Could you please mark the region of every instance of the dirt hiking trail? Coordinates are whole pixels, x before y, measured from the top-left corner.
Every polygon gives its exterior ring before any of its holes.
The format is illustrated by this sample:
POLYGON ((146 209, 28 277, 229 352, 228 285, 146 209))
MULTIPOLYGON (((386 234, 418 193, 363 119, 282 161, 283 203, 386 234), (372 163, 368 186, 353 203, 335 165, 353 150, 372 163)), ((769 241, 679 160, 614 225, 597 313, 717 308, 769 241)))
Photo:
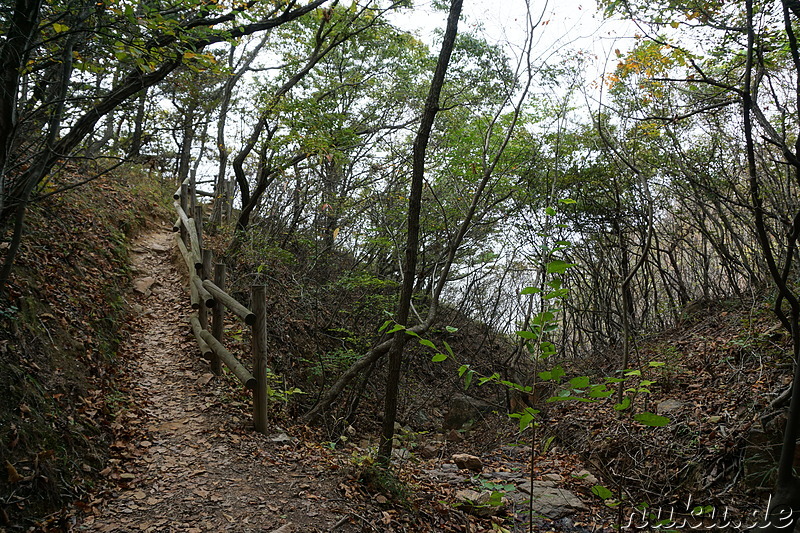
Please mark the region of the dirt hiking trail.
POLYGON ((133 314, 128 324, 119 355, 125 369, 119 381, 129 393, 113 427, 119 438, 112 445, 111 465, 101 473, 112 480, 112 487, 93 500, 90 513, 77 526, 76 531, 123 532, 185 531, 190 532, 225 531, 252 532, 377 531, 369 522, 346 508, 330 464, 320 461, 319 450, 309 450, 276 428, 277 436, 265 436, 253 432, 247 397, 236 399, 233 387, 210 374, 186 325, 190 309, 184 281, 173 260, 174 236, 163 226, 138 237, 131 251, 135 282, 130 302, 133 314))

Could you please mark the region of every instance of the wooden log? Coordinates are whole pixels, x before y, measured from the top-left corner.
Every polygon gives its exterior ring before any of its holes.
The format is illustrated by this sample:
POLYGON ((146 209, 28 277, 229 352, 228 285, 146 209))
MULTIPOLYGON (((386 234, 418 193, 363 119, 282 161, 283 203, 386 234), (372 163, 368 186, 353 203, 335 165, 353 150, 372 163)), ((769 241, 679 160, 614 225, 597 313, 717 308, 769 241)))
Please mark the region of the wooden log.
POLYGON ((253 415, 255 428, 257 432, 265 434, 268 429, 268 406, 267 357, 266 347, 267 342, 266 307, 266 287, 262 285, 254 285, 251 289, 251 304, 256 318, 252 328, 252 339, 253 373, 257 382, 254 389, 254 408, 253 415))
MULTIPOLYGON (((212 309, 212 327, 211 332, 214 337, 222 343, 223 337, 225 306, 220 302, 212 309)), ((219 263, 215 265, 214 274, 214 284, 224 292, 226 280, 226 267, 224 263, 219 263)), ((213 373, 219 375, 221 372, 221 363, 216 354, 211 360, 211 369, 213 373)))
POLYGON ((180 231, 182 223, 180 217, 174 222, 172 229, 173 232, 177 232, 180 231))
POLYGON ((195 274, 191 274, 191 282, 197 289, 198 295, 200 300, 204 303, 207 308, 212 308, 216 305, 216 301, 214 297, 203 285, 203 281, 195 274))
POLYGON ((192 309, 197 310, 201 308, 200 299, 196 285, 190 281, 189 285, 190 293, 190 300, 192 309))
POLYGON ((201 332, 204 330, 202 329, 198 315, 193 313, 190 317, 190 323, 194 334, 201 352, 201 355, 204 359, 211 360, 215 355, 213 351, 207 343, 202 337, 201 332))
POLYGON ((225 365, 232 371, 245 387, 252 389, 256 386, 256 380, 248 370, 218 341, 207 330, 201 330, 200 334, 209 346, 220 358, 225 365))
POLYGON ((178 219, 183 226, 186 227, 188 226, 188 216, 185 211, 182 207, 180 203, 174 200, 173 205, 178 215, 178 219))
POLYGON ((219 301, 245 322, 245 324, 252 326, 256 320, 256 315, 209 280, 203 280, 203 286, 219 301))
POLYGON ((182 186, 184 185, 188 185, 188 178, 186 178, 178 188, 173 195, 174 200, 179 200, 181 199, 182 191, 182 186))
POLYGON ((187 231, 191 247, 189 250, 195 267, 195 271, 200 271, 202 268, 202 262, 200 252, 201 248, 199 243, 195 226, 194 219, 188 219, 187 231))
MULTIPOLYGON (((183 240, 177 235, 176 239, 179 250, 187 266, 187 270, 190 276, 196 272, 197 268, 193 258, 191 254, 186 247, 183 240)), ((201 265, 202 268, 202 262, 201 265)))
POLYGON ((213 192, 202 191, 200 190, 196 190, 196 195, 205 197, 209 197, 213 198, 215 196, 213 192))
POLYGON ((178 204, 182 210, 178 211, 179 217, 183 212, 184 218, 182 227, 180 231, 184 243, 188 243, 187 237, 188 233, 188 219, 186 215, 187 211, 188 201, 188 186, 185 181, 180 188, 180 199, 178 204))

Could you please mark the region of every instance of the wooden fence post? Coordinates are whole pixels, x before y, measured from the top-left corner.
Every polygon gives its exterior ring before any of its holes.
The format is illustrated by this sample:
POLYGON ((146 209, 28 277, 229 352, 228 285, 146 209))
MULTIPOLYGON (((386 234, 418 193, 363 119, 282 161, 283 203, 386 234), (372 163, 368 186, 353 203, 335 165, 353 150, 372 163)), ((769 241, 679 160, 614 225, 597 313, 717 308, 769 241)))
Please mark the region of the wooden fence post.
POLYGON ((262 285, 253 285, 251 289, 251 308, 256 317, 252 329, 253 374, 256 380, 256 386, 254 390, 254 410, 253 415, 256 432, 267 433, 268 403, 267 365, 266 342, 267 333, 266 328, 266 287, 262 285))
POLYGON ((234 194, 235 181, 232 179, 227 181, 225 187, 226 195, 224 209, 224 222, 229 222, 232 217, 232 205, 234 194))
POLYGON ((196 191, 196 181, 194 177, 190 177, 187 181, 188 181, 189 203, 189 208, 191 211, 193 213, 197 204, 196 191))
MULTIPOLYGON (((208 279, 211 270, 212 258, 213 253, 209 250, 204 249, 202 252, 202 260, 203 266, 201 274, 201 279, 208 279)), ((199 321, 202 329, 207 330, 208 328, 208 317, 207 308, 205 305, 201 305, 198 315, 199 321)))
MULTIPOLYGON (((225 309, 225 305, 219 300, 216 305, 212 310, 212 327, 211 334, 221 343, 223 340, 223 328, 225 309)), ((214 283, 224 291, 226 280, 226 267, 224 263, 216 263, 214 270, 214 283)), ((222 371, 220 357, 213 353, 211 360, 211 370, 216 375, 220 375, 222 371)))
POLYGON ((197 234, 199 246, 200 250, 203 250, 203 209, 201 205, 196 205, 194 209, 194 213, 195 227, 197 234))

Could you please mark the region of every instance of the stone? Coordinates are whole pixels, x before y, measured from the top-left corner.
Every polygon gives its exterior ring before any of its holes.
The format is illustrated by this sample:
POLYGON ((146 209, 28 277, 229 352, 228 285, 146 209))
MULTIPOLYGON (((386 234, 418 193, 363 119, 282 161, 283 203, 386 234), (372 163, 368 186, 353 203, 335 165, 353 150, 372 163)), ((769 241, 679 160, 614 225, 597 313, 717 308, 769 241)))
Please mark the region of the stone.
POLYGON ((436 457, 438 454, 438 448, 431 444, 427 444, 419 448, 417 452, 419 456, 425 459, 430 459, 436 457))
POLYGON ((452 442, 462 442, 464 439, 463 435, 453 428, 446 436, 446 440, 452 442))
POLYGON ((675 411, 683 407, 683 402, 673 399, 668 399, 658 403, 656 410, 657 414, 662 415, 675 411))
POLYGON ((399 460, 405 460, 410 459, 411 453, 408 449, 402 448, 396 448, 392 450, 392 455, 394 459, 399 460))
POLYGON ((204 373, 204 374, 197 378, 195 382, 195 385, 202 387, 206 386, 214 377, 214 373, 204 373))
POLYGON ((588 485, 593 486, 598 484, 599 480, 592 473, 585 469, 583 469, 573 474, 573 477, 579 480, 588 485))
POLYGON ((484 472, 480 475, 484 478, 490 480, 498 480, 506 482, 511 482, 520 483, 525 481, 528 477, 527 473, 521 472, 515 472, 498 471, 494 472, 484 472))
POLYGON ((466 469, 477 472, 481 472, 483 468, 482 460, 479 457, 468 454, 455 454, 450 457, 459 469, 466 469))
POLYGON ((275 435, 269 437, 269 441, 276 443, 285 443, 292 442, 293 440, 290 436, 285 433, 282 432, 275 435))
POLYGON ((424 470, 425 474, 431 479, 440 483, 445 483, 458 484, 467 480, 469 476, 462 475, 458 473, 457 466, 450 464, 444 464, 438 469, 424 470))
POLYGON ((543 480, 555 482, 557 483, 562 481, 563 479, 561 475, 554 473, 547 473, 549 474, 544 474, 542 477, 543 480))
POLYGON ((150 289, 155 282, 156 282, 155 278, 148 276, 149 277, 139 278, 133 282, 135 291, 145 295, 145 296, 149 296, 151 293, 150 289))
POLYGON ((463 489, 455 492, 455 497, 458 502, 459 508, 471 514, 481 517, 487 517, 499 514, 504 510, 504 506, 501 500, 495 503, 492 502, 492 493, 488 492, 480 492, 470 489, 463 489))
POLYGON ((554 520, 560 519, 575 513, 588 510, 587 506, 572 492, 564 489, 554 487, 551 481, 534 481, 533 485, 529 482, 522 483, 517 487, 519 490, 510 494, 519 502, 531 499, 534 512, 554 520))
POLYGON ((444 429, 460 429, 466 424, 471 421, 477 421, 483 418, 487 414, 497 409, 497 406, 488 402, 459 393, 453 395, 449 403, 448 410, 445 416, 444 425, 444 429))

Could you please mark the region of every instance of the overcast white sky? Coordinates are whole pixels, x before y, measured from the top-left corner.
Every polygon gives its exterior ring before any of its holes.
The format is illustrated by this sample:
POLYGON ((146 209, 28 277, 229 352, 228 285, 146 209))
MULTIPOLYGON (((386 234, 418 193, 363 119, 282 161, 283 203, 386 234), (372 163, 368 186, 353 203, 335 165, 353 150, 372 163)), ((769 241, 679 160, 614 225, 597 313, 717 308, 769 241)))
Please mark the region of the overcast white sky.
MULTIPOLYGON (((530 7, 533 20, 543 20, 536 32, 535 57, 550 56, 553 52, 583 49, 597 57, 597 62, 592 72, 587 72, 587 80, 593 80, 616 63, 612 53, 615 48, 625 49, 634 30, 629 24, 616 21, 604 21, 601 14, 597 12, 595 0, 530 0, 530 7), (611 64, 606 63, 611 56, 611 64)), ((510 50, 519 49, 524 43, 527 7, 525 0, 464 0, 462 27, 476 28, 480 24, 488 41, 506 43, 510 50)), ((436 28, 442 29, 446 22, 446 12, 430 10, 430 0, 417 0, 413 15, 395 18, 395 22, 398 26, 418 34, 421 39, 430 45, 433 52, 437 52, 439 43, 435 35, 436 28)))

